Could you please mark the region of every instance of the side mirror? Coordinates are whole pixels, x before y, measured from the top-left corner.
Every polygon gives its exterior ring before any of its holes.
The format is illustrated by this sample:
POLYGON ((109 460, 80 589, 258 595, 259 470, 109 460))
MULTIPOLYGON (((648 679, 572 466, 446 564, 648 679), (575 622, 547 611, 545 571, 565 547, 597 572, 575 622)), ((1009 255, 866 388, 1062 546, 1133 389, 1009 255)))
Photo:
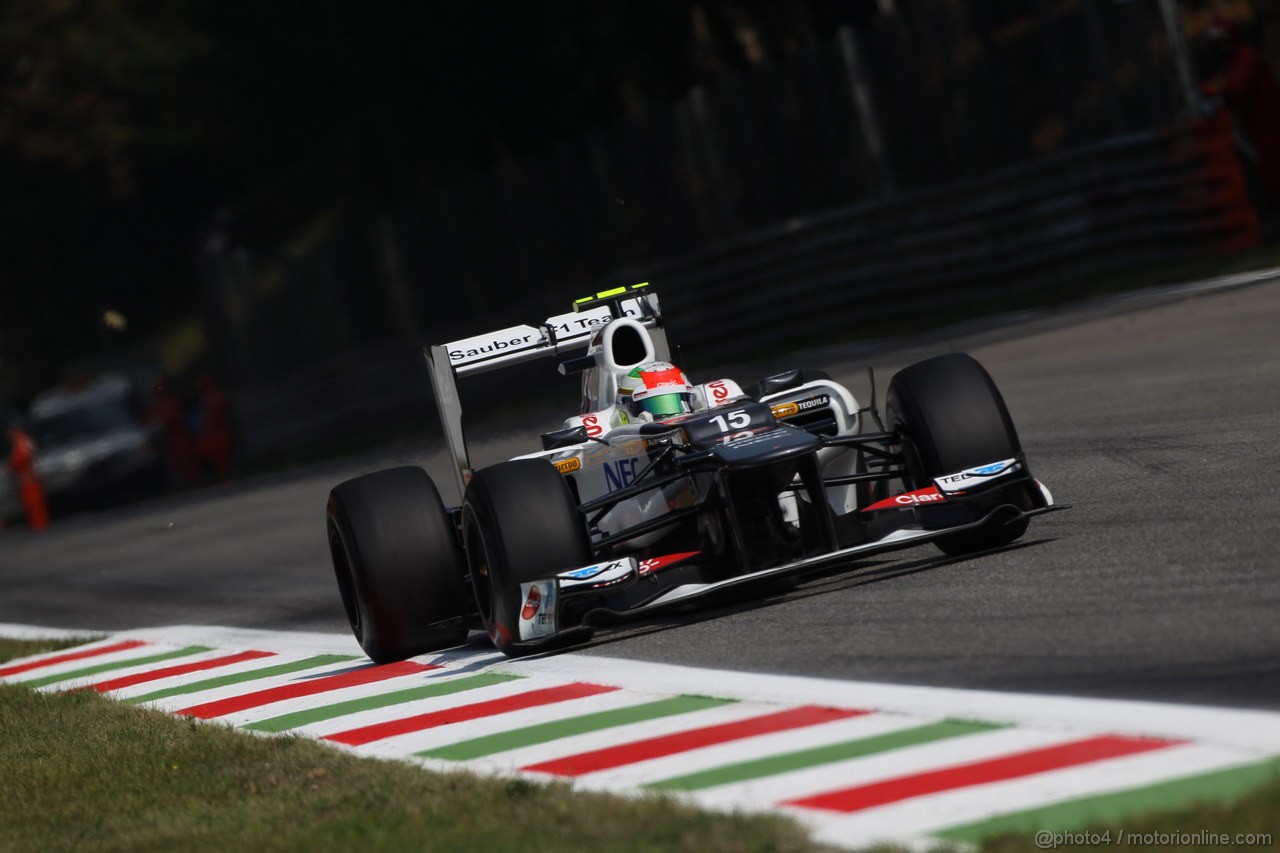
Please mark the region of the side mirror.
POLYGON ((803 373, 798 369, 793 369, 769 376, 761 380, 759 384, 761 397, 800 386, 804 381, 803 373))
POLYGON ((553 450, 585 443, 588 439, 587 427, 579 425, 541 434, 542 445, 544 450, 553 450))

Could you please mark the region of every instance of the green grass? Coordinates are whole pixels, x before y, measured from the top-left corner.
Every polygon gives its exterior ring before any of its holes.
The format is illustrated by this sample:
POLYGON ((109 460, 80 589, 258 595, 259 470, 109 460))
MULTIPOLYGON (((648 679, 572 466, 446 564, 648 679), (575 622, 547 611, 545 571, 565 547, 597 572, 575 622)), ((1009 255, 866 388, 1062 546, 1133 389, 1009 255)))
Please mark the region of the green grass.
MULTIPOLYGON (((407 763, 362 759, 298 736, 261 737, 125 705, 86 691, 50 695, 17 685, 0 685, 0 766, 6 769, 0 804, 0 851, 114 850, 129 851, 321 850, 658 851, 781 851, 818 849, 795 823, 777 816, 710 815, 656 795, 633 799, 572 792, 569 786, 483 778, 466 773, 430 773, 407 763)), ((0 660, 51 650, 60 644, 0 641, 0 660)))
MULTIPOLYGON (((125 705, 88 691, 49 695, 16 685, 0 685, 0 766, 6 770, 0 805, 0 850, 9 851, 329 850, 644 851, 819 851, 796 824, 781 817, 702 813, 656 793, 631 799, 575 792, 566 783, 537 784, 456 773, 432 773, 407 763, 362 759, 298 736, 263 737, 125 705)), ((1195 797, 1178 796, 1185 783, 1165 783, 1132 800, 1158 809, 1137 817, 1115 813, 1116 802, 1104 800, 1087 828, 1078 825, 1079 806, 1053 806, 1040 815, 991 824, 1000 835, 985 839, 979 849, 996 853, 1037 850, 1034 830, 1115 833, 1269 833, 1271 842, 1247 849, 1280 849, 1280 761, 1273 761, 1248 780, 1207 788, 1202 782, 1195 797)), ((75 645, 77 641, 0 641, 0 661, 75 645)), ((1123 841, 1110 849, 1167 849, 1123 841)))
POLYGON ((70 639, 52 639, 18 640, 0 637, 0 662, 11 660, 15 658, 35 655, 77 646, 99 638, 88 636, 70 639))
MULTIPOLYGON (((1097 850, 1100 846, 1131 851, 1146 849, 1215 850, 1280 850, 1280 768, 1273 763, 1268 773, 1270 780, 1244 794, 1196 799, 1186 805, 1163 808, 1159 811, 1131 817, 1118 816, 1106 821, 1093 820, 1086 826, 1065 831, 1078 836, 1082 834, 1111 840, 1102 844, 1067 844, 1054 848, 1058 850, 1097 850), (1239 835, 1269 835, 1269 842, 1252 844, 1180 844, 1159 843, 1159 835, 1197 834, 1226 834, 1234 838, 1239 835)), ((1041 849, 1036 846, 1033 831, 1009 832, 985 839, 980 848, 988 853, 1017 853, 1041 849)), ((1046 824, 1052 832, 1065 832, 1060 828, 1046 824)))

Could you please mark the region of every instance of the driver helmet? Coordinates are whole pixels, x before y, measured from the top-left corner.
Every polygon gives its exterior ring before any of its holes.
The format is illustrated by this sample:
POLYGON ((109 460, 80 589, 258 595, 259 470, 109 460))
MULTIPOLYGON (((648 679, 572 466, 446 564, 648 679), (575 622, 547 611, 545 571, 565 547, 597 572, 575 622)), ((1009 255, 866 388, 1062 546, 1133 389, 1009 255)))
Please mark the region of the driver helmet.
POLYGON ((637 366, 619 381, 620 402, 632 415, 649 420, 662 419, 693 412, 695 408, 695 389, 681 369, 667 362, 655 361, 637 366))

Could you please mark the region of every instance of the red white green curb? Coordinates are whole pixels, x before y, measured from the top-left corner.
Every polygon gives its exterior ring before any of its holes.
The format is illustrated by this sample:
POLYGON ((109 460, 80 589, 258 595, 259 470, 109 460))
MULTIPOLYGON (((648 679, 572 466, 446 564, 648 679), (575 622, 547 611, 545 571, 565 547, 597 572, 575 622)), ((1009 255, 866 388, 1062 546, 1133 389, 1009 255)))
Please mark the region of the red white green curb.
MULTIPOLYGON (((579 788, 629 794, 659 790, 709 809, 778 811, 799 819, 822 841, 850 848, 884 840, 915 845, 932 838, 969 843, 997 831, 1058 831, 1198 799, 1229 798, 1280 775, 1280 714, 1270 712, 877 684, 699 669, 572 654, 511 662, 486 646, 474 645, 381 667, 360 656, 349 636, 178 626, 117 633, 86 645, 0 665, 0 680, 48 691, 96 689, 123 701, 262 733, 297 732, 363 755, 406 759, 426 766, 543 780, 566 779, 579 788)), ((0 624, 0 636, 35 637, 69 633, 0 624)))

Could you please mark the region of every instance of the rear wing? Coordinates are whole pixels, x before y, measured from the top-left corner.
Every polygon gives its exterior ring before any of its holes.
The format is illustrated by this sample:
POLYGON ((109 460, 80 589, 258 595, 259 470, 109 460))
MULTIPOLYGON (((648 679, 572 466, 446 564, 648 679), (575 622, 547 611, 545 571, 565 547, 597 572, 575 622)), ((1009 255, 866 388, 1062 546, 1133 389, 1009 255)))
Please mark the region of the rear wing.
POLYGON ((472 474, 462 421, 462 411, 457 386, 458 378, 545 358, 565 358, 586 348, 593 332, 614 319, 625 317, 638 321, 647 328, 654 345, 655 358, 670 361, 670 350, 663 327, 657 294, 647 291, 648 282, 604 291, 575 301, 573 311, 549 317, 538 326, 519 325, 424 349, 437 405, 453 463, 460 496, 464 493, 472 474))

